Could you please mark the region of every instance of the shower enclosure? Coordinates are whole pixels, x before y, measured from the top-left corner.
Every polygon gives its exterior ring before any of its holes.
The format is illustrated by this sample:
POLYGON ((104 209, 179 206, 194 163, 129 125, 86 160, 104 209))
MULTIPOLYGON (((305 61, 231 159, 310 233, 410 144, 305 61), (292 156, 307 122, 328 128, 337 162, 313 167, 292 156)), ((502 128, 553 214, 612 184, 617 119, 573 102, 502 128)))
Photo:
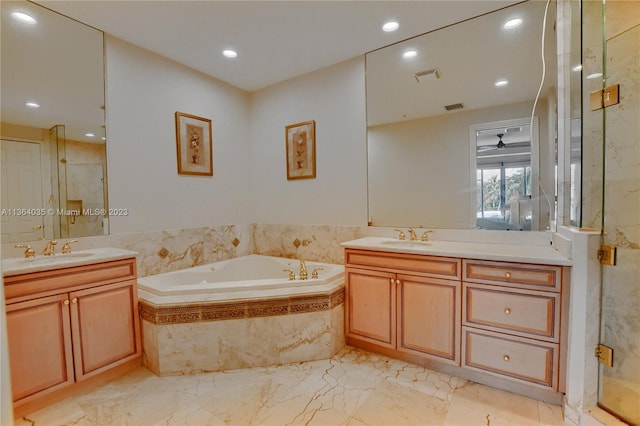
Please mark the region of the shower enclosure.
POLYGON ((611 347, 613 355, 610 365, 601 364, 599 370, 598 406, 632 425, 640 425, 640 118, 640 1, 603 0, 582 2, 582 60, 583 90, 582 227, 602 229, 602 246, 615 247, 615 254, 609 256, 611 264, 600 267, 602 275, 600 325, 600 343, 605 354, 611 347), (613 105, 602 107, 597 104, 599 93, 603 102, 613 105), (615 98, 615 89, 619 89, 619 103, 615 98))

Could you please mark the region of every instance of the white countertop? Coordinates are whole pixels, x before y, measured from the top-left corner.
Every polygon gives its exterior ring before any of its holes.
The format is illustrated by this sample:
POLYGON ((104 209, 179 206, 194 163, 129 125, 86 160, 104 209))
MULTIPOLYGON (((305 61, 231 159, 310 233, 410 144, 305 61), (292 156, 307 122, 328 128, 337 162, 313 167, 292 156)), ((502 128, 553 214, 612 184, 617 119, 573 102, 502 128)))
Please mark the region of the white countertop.
POLYGON ((8 276, 58 269, 67 267, 78 266, 108 261, 131 258, 136 256, 138 252, 116 248, 105 247, 86 250, 80 250, 67 254, 58 254, 51 256, 47 256, 39 255, 34 258, 12 258, 2 259, 2 276, 8 276))
POLYGON ((418 241, 401 240, 384 237, 366 237, 360 239, 344 242, 342 246, 349 248, 381 251, 398 253, 421 254, 428 255, 474 259, 546 264, 550 265, 571 266, 573 262, 563 256, 551 246, 534 245, 472 242, 446 241, 430 240, 426 242, 418 241))

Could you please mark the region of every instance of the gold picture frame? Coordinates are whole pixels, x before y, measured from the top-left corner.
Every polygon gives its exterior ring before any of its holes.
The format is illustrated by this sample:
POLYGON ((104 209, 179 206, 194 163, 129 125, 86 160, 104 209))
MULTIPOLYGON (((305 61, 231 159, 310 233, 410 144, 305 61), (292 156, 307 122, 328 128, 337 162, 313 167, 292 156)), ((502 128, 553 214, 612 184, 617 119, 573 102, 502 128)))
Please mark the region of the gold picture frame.
POLYGON ((311 120, 286 126, 285 131, 287 168, 287 180, 306 179, 316 177, 315 129, 315 121, 311 120))
POLYGON ((212 120, 181 112, 175 112, 176 133, 178 174, 212 176, 213 174, 212 135, 212 120))

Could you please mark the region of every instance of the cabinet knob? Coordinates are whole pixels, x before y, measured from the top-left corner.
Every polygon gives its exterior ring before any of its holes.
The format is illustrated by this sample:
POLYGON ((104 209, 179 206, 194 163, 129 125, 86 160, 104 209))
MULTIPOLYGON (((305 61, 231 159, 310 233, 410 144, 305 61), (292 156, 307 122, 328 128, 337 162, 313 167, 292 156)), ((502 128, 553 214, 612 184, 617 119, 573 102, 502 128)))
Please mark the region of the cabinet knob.
POLYGON ((505 275, 506 278, 511 278, 512 275, 511 272, 506 272, 505 275))
POLYGON ((505 308, 504 311, 505 314, 508 315, 511 313, 511 309, 509 308, 505 308))
POLYGON ((504 355, 503 358, 504 361, 507 362, 511 359, 510 358, 509 355, 504 355))
POLYGON ((78 300, 77 298, 73 298, 71 301, 71 303, 75 304, 79 301, 78 300))
POLYGON ((70 303, 68 299, 66 300, 64 300, 63 303, 65 305, 69 305, 69 303, 70 303))
POLYGON ((396 279, 396 284, 400 285, 400 280, 398 279, 396 279))
POLYGON ((393 285, 395 284, 395 281, 392 277, 390 280, 390 284, 393 285))

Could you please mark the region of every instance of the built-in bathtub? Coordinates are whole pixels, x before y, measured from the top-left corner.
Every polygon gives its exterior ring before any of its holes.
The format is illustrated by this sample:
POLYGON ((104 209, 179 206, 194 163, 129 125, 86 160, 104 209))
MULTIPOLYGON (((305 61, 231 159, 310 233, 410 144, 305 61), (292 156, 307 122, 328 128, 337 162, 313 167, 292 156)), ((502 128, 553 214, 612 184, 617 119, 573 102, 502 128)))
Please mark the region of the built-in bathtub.
POLYGON ((299 280, 300 260, 256 255, 250 255, 233 259, 138 279, 139 297, 143 331, 143 346, 147 368, 159 375, 174 375, 272 365, 328 358, 344 347, 343 316, 344 288, 344 269, 342 265, 305 261, 308 279, 299 280), (293 271, 296 279, 289 280, 289 270, 293 271), (313 278, 313 270, 318 272, 318 278, 313 278))

